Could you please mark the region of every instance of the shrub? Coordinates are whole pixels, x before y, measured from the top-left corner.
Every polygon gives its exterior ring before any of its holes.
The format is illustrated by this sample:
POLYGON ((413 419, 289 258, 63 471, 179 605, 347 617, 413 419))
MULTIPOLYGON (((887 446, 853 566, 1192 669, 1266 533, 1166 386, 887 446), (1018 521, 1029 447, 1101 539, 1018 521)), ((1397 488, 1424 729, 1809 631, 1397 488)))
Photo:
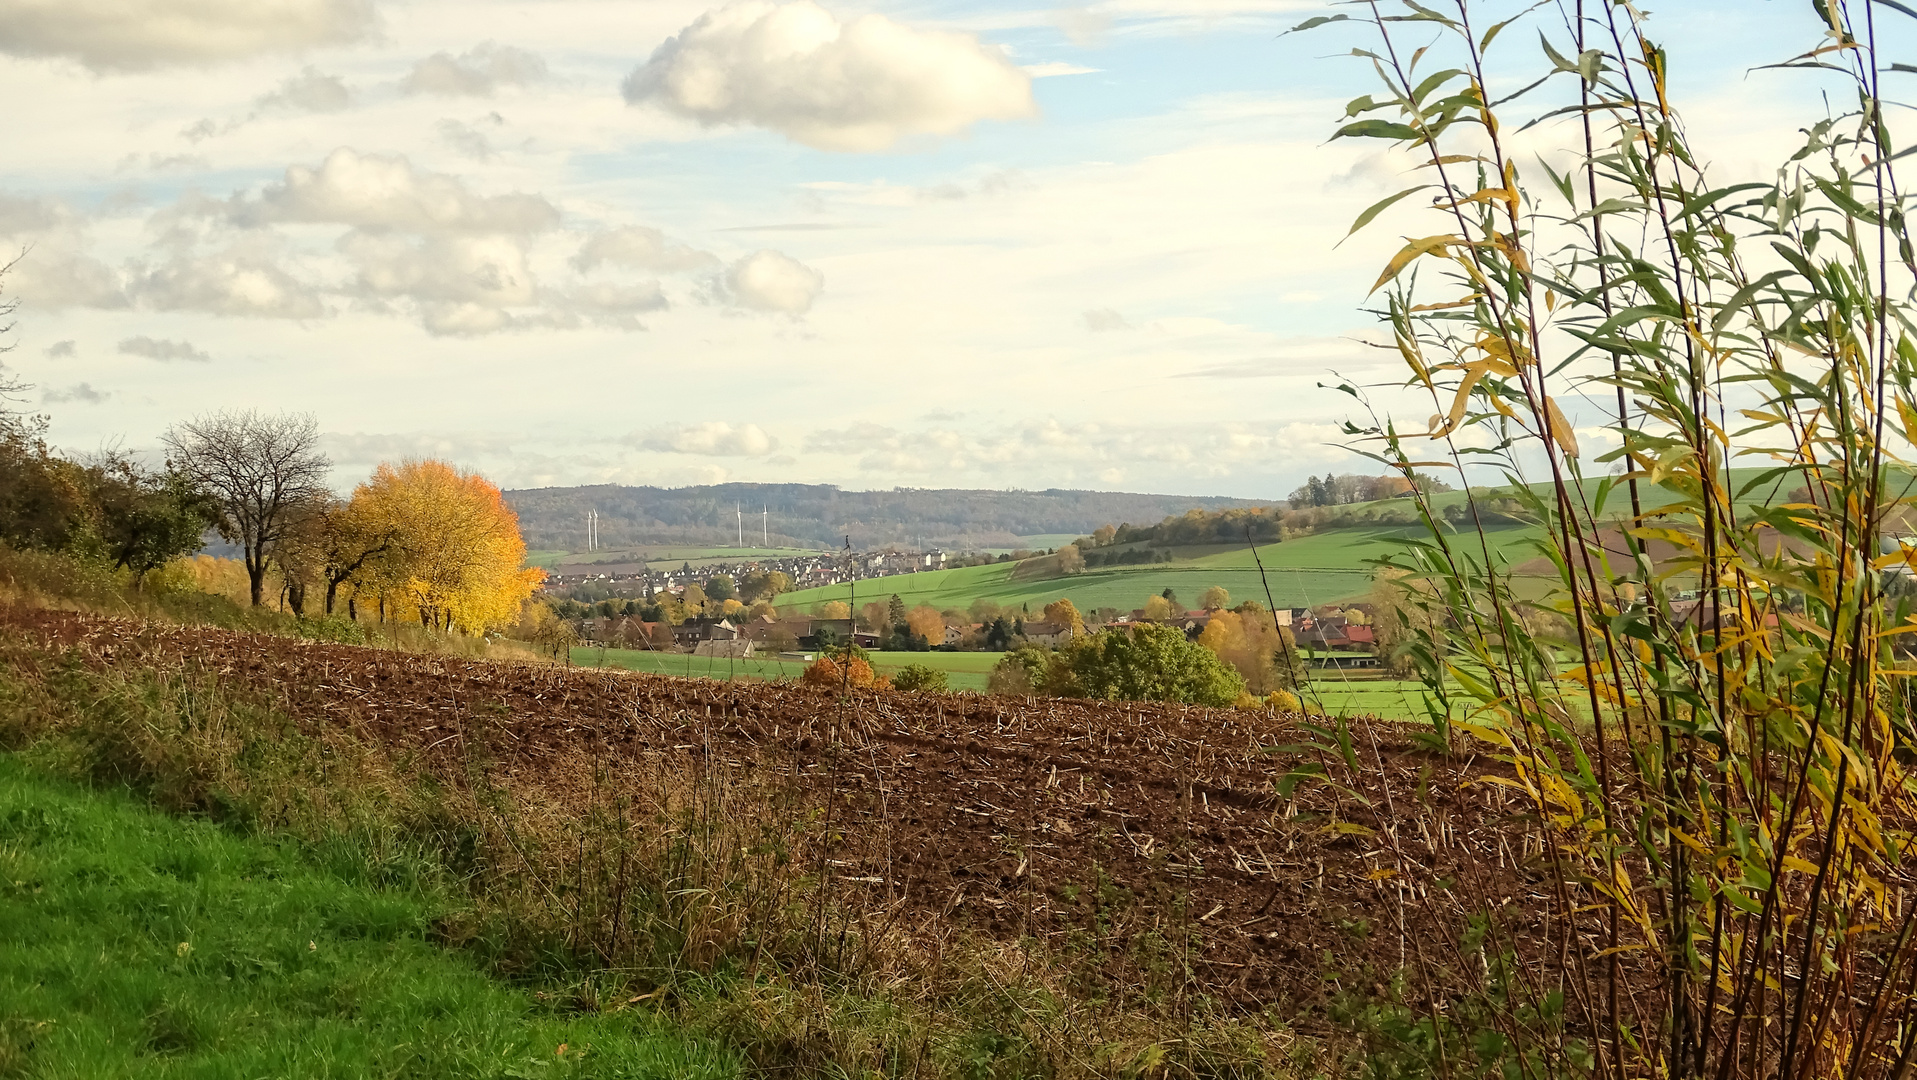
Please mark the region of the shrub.
POLYGON ((801 678, 801 684, 818 688, 833 689, 848 685, 853 688, 868 689, 887 689, 892 685, 890 680, 875 675, 869 663, 859 656, 852 656, 847 663, 850 668, 842 668, 840 662, 829 656, 822 656, 807 667, 801 678))
POLYGON ((334 615, 317 618, 299 620, 296 630, 299 637, 313 640, 355 645, 365 645, 367 640, 364 630, 357 622, 343 616, 334 615))
POLYGON ((1245 690, 1244 679, 1209 650, 1187 639, 1183 631, 1173 626, 1142 624, 1125 631, 1109 631, 1075 642, 1066 659, 1079 691, 1086 696, 1109 700, 1154 700, 1214 706, 1231 706, 1245 690))
POLYGON ((949 689, 947 673, 925 665, 913 664, 902 668, 893 679, 894 688, 904 691, 916 691, 945 692, 949 689))
POLYGON ((1266 701, 1267 706, 1279 712, 1289 712, 1293 713, 1301 711, 1301 703, 1299 698, 1288 690, 1276 690, 1267 696, 1266 701))

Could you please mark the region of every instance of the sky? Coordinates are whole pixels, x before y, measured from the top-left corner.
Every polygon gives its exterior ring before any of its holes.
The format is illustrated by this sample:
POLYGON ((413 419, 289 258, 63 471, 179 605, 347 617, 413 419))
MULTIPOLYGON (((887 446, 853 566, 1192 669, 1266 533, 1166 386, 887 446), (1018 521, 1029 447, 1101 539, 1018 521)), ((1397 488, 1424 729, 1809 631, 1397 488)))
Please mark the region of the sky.
MULTIPOLYGON (((383 460, 434 455, 483 472, 503 486, 803 481, 854 487, 1088 488, 1282 499, 1310 473, 1372 471, 1338 431, 1352 400, 1319 384, 1399 380, 1395 353, 1380 351, 1363 292, 1414 221, 1391 216, 1340 246, 1358 212, 1404 184, 1405 165, 1356 140, 1327 141, 1349 98, 1372 89, 1347 33, 1282 33, 1323 6, 1291 0, 1102 0, 1065 8, 1003 0, 749 0, 0 0, 0 93, 13 105, 0 189, 0 250, 22 253, 3 286, 19 303, 5 361, 66 450, 151 449, 169 424, 216 408, 301 409, 317 416, 342 489, 383 460)), ((1708 126, 1726 176, 1758 176, 1804 117, 1801 73, 1751 71, 1816 43, 1810 4, 1695 1, 1656 15, 1694 129, 1708 126)))

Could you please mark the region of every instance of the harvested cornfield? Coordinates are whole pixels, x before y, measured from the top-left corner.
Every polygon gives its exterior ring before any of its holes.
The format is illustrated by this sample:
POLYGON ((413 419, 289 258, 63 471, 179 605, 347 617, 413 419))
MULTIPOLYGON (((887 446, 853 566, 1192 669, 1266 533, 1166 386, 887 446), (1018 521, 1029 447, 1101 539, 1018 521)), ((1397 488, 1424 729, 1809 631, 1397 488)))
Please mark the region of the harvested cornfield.
MULTIPOLYGON (((792 875, 823 886, 836 908, 860 911, 862 932, 937 945, 956 934, 1089 957, 1094 978, 1134 979, 1145 938, 1183 986, 1236 1010, 1311 1017, 1341 993, 1371 994, 1407 965, 1451 963, 1419 952, 1453 936, 1432 923, 1455 915, 1454 903, 1429 888, 1442 879, 1468 879, 1475 899, 1520 903, 1543 886, 1514 797, 1475 779, 1495 766, 1422 751, 1398 724, 1352 722, 1346 749, 1306 728, 1307 717, 1180 706, 884 692, 839 696, 795 686, 717 682, 527 664, 482 662, 9 607, 0 614, 5 636, 84 666, 188 671, 264 695, 300 723, 366 739, 456 788, 473 783, 476 768, 521 806, 592 813, 593 805, 698 775, 728 777, 725 815, 763 820, 770 810, 809 821, 808 841, 780 854, 792 875), (1323 772, 1328 781, 1298 783, 1294 772, 1323 772)), ((622 914, 599 914, 579 945, 617 954, 622 914)))

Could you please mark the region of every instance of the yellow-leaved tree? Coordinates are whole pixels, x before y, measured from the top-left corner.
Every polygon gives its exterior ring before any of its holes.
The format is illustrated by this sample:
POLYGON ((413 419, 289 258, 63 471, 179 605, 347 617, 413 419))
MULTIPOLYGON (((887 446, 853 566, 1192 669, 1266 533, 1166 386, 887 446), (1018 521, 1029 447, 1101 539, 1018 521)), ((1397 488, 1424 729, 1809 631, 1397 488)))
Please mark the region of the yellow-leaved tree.
POLYGON ((545 579, 543 570, 524 567, 525 547, 515 515, 498 488, 479 475, 436 460, 406 461, 397 466, 383 462, 353 494, 353 506, 393 541, 391 552, 365 574, 362 587, 366 596, 380 599, 383 612, 434 627, 477 633, 512 625, 519 619, 521 606, 545 579))

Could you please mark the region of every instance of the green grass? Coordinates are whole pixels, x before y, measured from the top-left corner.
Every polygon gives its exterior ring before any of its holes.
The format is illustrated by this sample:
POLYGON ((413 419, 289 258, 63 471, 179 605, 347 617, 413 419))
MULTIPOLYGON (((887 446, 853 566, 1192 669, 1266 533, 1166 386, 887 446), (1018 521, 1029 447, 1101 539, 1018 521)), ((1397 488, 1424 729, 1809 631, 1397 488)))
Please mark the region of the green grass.
MULTIPOLYGON (((804 673, 807 663, 767 658, 733 659, 621 649, 577 648, 572 650, 572 663, 582 666, 604 666, 655 674, 700 678, 761 680, 795 679, 804 673)), ((976 652, 907 652, 877 651, 870 653, 875 671, 890 676, 908 664, 919 664, 948 672, 950 689, 984 691, 990 671, 1003 654, 976 652)))
MULTIPOLYGON (((804 662, 763 659, 738 660, 620 649, 574 648, 572 661, 579 666, 603 666, 670 676, 761 681, 799 678, 806 666, 804 662)), ((1347 715, 1374 715, 1394 720, 1423 721, 1424 686, 1416 681, 1383 680, 1324 669, 1312 673, 1313 692, 1303 696, 1308 704, 1322 703, 1329 713, 1347 715)), ((1004 654, 995 652, 884 652, 871 653, 876 671, 891 676, 907 664, 919 664, 948 673, 950 690, 985 692, 990 671, 1004 654)))
MULTIPOLYGON (((888 599, 894 592, 907 604, 931 604, 936 608, 968 608, 973 600, 989 599, 1015 611, 1025 607, 1035 614, 1062 596, 1084 613, 1099 607, 1130 611, 1169 588, 1186 604, 1194 604, 1211 585, 1221 585, 1237 600, 1265 600, 1265 582, 1278 606, 1297 608, 1359 597, 1371 589, 1371 570, 1365 561, 1390 552, 1411 529, 1340 529, 1330 534, 1261 546, 1258 553, 1265 562, 1265 577, 1260 577, 1249 550, 1242 547, 1190 547, 1173 550, 1173 561, 1136 566, 1105 566, 1067 577, 1020 579, 1010 561, 857 582, 857 603, 888 599)), ((787 594, 776 601, 782 610, 815 610, 823 601, 848 599, 845 584, 787 594)), ((1510 529, 1514 536, 1529 529, 1510 529)))
POLYGON ((574 647, 571 651, 572 662, 579 666, 615 667, 645 673, 699 678, 765 680, 799 678, 807 665, 803 662, 763 658, 739 659, 627 649, 574 647))
POLYGON ((1300 695, 1308 705, 1321 705, 1330 714, 1348 716, 1376 716, 1387 719, 1407 721, 1425 720, 1424 703, 1427 695, 1423 684, 1414 680, 1364 679, 1346 679, 1338 671, 1320 670, 1312 672, 1311 687, 1300 695))
POLYGON ((525 557, 525 565, 529 567, 536 567, 550 569, 557 565, 564 556, 569 554, 562 550, 529 550, 525 557))
POLYGON ((671 1077, 736 1075, 728 1055, 669 1033, 643 1012, 564 1016, 491 979, 428 939, 440 906, 421 894, 370 886, 348 866, 324 866, 292 847, 233 835, 208 822, 170 818, 115 792, 91 791, 44 779, 13 755, 0 754, 0 1077, 671 1077))
MULTIPOLYGON (((1281 607, 1317 606, 1356 598, 1371 590, 1372 561, 1402 549, 1404 539, 1424 535, 1417 527, 1391 526, 1340 529, 1258 548, 1266 572, 1261 576, 1248 546, 1214 545, 1171 548, 1173 562, 1096 568, 1068 577, 1021 580, 1010 562, 924 572, 858 582, 855 600, 860 605, 896 594, 909 606, 927 602, 938 609, 967 608, 975 599, 988 598, 1011 610, 1027 608, 1035 614, 1054 599, 1069 598, 1081 612, 1107 606, 1126 611, 1141 607, 1147 599, 1171 587, 1182 604, 1195 605, 1205 589, 1222 585, 1236 602, 1250 600, 1267 603, 1267 584, 1272 602, 1281 607)), ((1530 558, 1535 531, 1523 526, 1490 531, 1494 552, 1514 563, 1530 558)), ((827 601, 848 599, 847 585, 837 585, 784 594, 776 602, 783 611, 811 611, 827 601)))

